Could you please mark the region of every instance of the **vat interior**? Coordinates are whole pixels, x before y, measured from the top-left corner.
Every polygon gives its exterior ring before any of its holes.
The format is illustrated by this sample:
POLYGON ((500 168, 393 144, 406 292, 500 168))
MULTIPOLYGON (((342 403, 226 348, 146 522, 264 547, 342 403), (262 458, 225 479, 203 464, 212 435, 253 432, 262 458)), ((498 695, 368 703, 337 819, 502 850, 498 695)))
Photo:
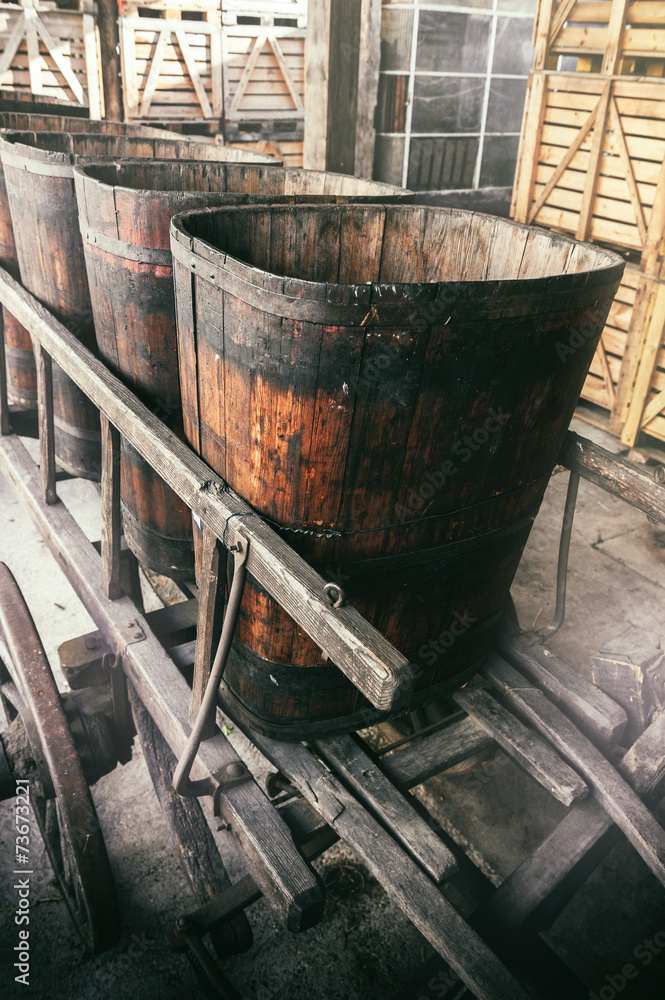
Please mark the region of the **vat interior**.
POLYGON ((394 195, 400 189, 350 176, 300 169, 288 169, 278 166, 255 164, 212 162, 147 160, 143 161, 127 161, 104 165, 92 165, 86 168, 85 174, 107 185, 136 190, 188 193, 192 192, 273 195, 306 194, 357 195, 394 195))
POLYGON ((550 277, 595 270, 616 263, 616 258, 601 249, 546 232, 482 214, 427 206, 331 206, 247 207, 190 215, 184 219, 185 231, 249 265, 276 275, 316 282, 359 284, 371 282, 394 283, 427 283, 457 281, 506 281, 550 277))

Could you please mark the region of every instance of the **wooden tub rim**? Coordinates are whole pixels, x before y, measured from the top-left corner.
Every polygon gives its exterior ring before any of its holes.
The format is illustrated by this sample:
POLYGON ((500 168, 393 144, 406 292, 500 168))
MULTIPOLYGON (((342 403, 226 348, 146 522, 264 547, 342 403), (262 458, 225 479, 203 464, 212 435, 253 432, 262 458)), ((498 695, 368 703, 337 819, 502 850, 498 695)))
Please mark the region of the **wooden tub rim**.
POLYGON ((501 225, 546 236, 554 243, 582 247, 607 262, 602 266, 532 278, 451 280, 434 282, 397 282, 375 281, 360 283, 319 282, 275 274, 252 265, 218 249, 203 238, 190 235, 186 227, 188 219, 218 213, 263 211, 290 212, 294 206, 246 205, 210 208, 180 213, 172 217, 170 224, 172 256, 194 274, 251 306, 284 318, 328 324, 375 326, 436 322, 445 315, 451 317, 456 305, 471 304, 481 313, 484 304, 494 319, 502 319, 502 305, 505 314, 515 317, 530 314, 529 304, 538 305, 538 311, 563 311, 570 292, 589 293, 590 306, 596 290, 614 283, 618 286, 625 267, 625 260, 616 252, 557 233, 494 216, 438 206, 401 205, 310 205, 301 202, 296 208, 348 212, 373 208, 379 211, 432 212, 494 219, 501 225), (377 311, 383 306, 389 307, 389 314, 377 311))

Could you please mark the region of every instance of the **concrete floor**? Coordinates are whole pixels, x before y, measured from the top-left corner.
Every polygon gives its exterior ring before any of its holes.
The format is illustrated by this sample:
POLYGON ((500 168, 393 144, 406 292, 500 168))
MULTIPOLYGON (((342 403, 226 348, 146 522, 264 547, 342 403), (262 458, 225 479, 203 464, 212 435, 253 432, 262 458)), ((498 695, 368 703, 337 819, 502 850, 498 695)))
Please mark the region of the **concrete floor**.
MULTIPOLYGON (((192 906, 192 898, 180 869, 139 749, 131 763, 100 780, 93 791, 117 883, 123 922, 122 942, 110 953, 87 957, 69 921, 37 834, 32 844, 34 909, 31 914, 32 963, 29 996, 43 1000, 131 1000, 145 996, 155 1000, 197 1000, 204 995, 185 959, 170 952, 164 940, 164 924, 192 906)), ((298 937, 282 930, 263 901, 249 910, 255 941, 253 952, 230 960, 226 971, 244 994, 258 1000, 414 1000, 420 995, 402 989, 433 951, 346 848, 337 847, 317 863, 331 887, 323 923, 298 937)), ((665 634, 665 532, 617 500, 582 483, 573 537, 567 621, 550 646, 587 673, 590 657, 604 642, 632 624, 665 634)), ((647 1000, 662 996, 663 955, 646 960, 645 944, 659 934, 665 943, 665 893, 632 850, 622 843, 606 860, 551 929, 549 939, 601 1000, 619 995, 647 1000), (621 985, 620 970, 627 961, 635 964, 637 976, 621 985)), ((564 811, 501 755, 483 768, 480 782, 470 782, 467 775, 447 775, 429 782, 417 792, 434 808, 441 824, 464 839, 469 854, 493 882, 501 881, 532 848, 564 811)), ((56 665, 58 644, 91 628, 91 623, 5 483, 0 480, 0 558, 9 564, 24 591, 52 663, 56 665)), ((552 616, 558 531, 568 476, 560 470, 552 479, 518 572, 513 591, 521 624, 544 626, 552 616)), ((10 953, 15 942, 13 873, 13 802, 0 803, 0 979, 3 997, 26 994, 15 981, 10 953)), ((93 539, 99 537, 98 493, 89 483, 69 482, 59 490, 93 539)), ((233 880, 246 868, 228 833, 215 834, 233 880)), ((583 424, 574 428, 615 451, 617 442, 583 424)), ((260 772, 266 764, 253 754, 252 765, 260 772)))

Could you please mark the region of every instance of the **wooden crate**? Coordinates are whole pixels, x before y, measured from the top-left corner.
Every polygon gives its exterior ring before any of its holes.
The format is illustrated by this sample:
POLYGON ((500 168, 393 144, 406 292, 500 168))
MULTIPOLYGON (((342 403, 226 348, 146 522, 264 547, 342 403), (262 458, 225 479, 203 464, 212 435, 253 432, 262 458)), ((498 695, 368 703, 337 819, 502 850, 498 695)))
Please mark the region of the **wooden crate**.
POLYGON ((644 280, 636 266, 628 265, 616 296, 609 313, 608 319, 581 394, 582 398, 602 407, 609 412, 610 428, 619 433, 622 426, 628 394, 628 387, 632 384, 641 332, 633 320, 636 298, 644 280))
POLYGON ((224 116, 229 121, 260 119, 304 119, 304 56, 306 29, 306 3, 264 3, 242 7, 224 4, 223 25, 224 116))
POLYGON ((103 117, 103 94, 101 78, 101 59, 95 5, 87 0, 82 0, 80 10, 59 9, 55 3, 39 3, 35 0, 24 0, 19 4, 0 4, 0 87, 40 97, 72 101, 89 109, 89 118, 96 119, 103 117))
POLYGON ((665 3, 648 0, 602 0, 596 3, 585 0, 540 0, 534 33, 535 54, 534 70, 559 69, 559 59, 564 58, 568 64, 575 62, 577 72, 597 72, 607 75, 620 74, 661 77, 665 75, 665 3))
POLYGON ((579 74, 537 73, 530 77, 511 213, 518 221, 550 227, 575 235, 578 239, 594 241, 641 255, 643 271, 651 275, 658 275, 665 216, 665 87, 662 83, 579 74))
POLYGON ((123 9, 132 15, 119 17, 124 104, 126 121, 195 121, 220 119, 222 115, 222 47, 220 10, 216 4, 193 0, 179 6, 169 1, 168 5, 163 2, 140 5, 160 16, 136 16, 139 8, 125 3, 123 9))
POLYGON ((633 325, 638 334, 630 382, 626 387, 626 400, 623 413, 621 438, 623 443, 633 446, 641 432, 665 442, 665 282, 658 278, 649 278, 642 276, 642 286, 636 300, 633 316, 633 325))

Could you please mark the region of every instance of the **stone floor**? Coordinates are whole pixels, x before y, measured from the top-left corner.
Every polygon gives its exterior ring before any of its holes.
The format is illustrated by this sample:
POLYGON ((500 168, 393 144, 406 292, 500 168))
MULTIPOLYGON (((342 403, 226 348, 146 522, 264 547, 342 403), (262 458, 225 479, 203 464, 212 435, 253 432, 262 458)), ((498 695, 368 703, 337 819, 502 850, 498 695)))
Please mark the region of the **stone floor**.
MULTIPOLYGON (((103 956, 86 956, 69 921, 38 837, 33 842, 33 908, 30 922, 32 954, 29 992, 14 982, 11 952, 16 939, 12 854, 14 841, 13 802, 0 803, 0 923, 2 996, 26 995, 43 1000, 131 1000, 145 996, 155 1000, 197 1000, 204 995, 185 959, 170 952, 164 940, 164 924, 192 906, 192 898, 181 872, 139 750, 131 763, 100 780, 93 790, 118 888, 123 924, 121 944, 103 956)), ((243 994, 256 1000, 417 1000, 421 994, 404 987, 433 951, 347 849, 337 847, 317 863, 331 889, 322 925, 297 937, 281 929, 263 901, 249 910, 256 943, 251 953, 229 960, 227 971, 243 994)), ((566 624, 550 642, 553 649, 588 674, 590 656, 606 641, 632 624, 665 634, 665 532, 617 500, 583 483, 574 527, 566 624)), ((662 996, 665 938, 665 893, 632 849, 621 843, 583 887, 551 929, 548 939, 588 985, 590 998, 610 1000, 617 995, 648 1000, 662 996), (630 962, 636 974, 627 980, 620 970, 630 962)), ((489 879, 500 882, 556 821, 563 810, 506 759, 498 755, 470 781, 468 775, 449 775, 430 781, 417 792, 433 808, 441 824, 464 839, 469 854, 489 879)), ((52 663, 56 665, 58 644, 92 627, 87 616, 6 485, 0 479, 0 559, 8 563, 24 591, 52 663)), ((519 569, 513 592, 522 625, 546 625, 553 612, 557 540, 568 476, 561 470, 554 475, 519 569)), ((59 490, 93 539, 99 536, 99 496, 91 484, 70 481, 59 490)), ((245 871, 244 862, 227 833, 215 833, 233 879, 245 871)), ((582 424, 574 428, 616 451, 616 441, 582 424)), ((266 766, 254 754, 251 761, 259 771, 266 766)))

